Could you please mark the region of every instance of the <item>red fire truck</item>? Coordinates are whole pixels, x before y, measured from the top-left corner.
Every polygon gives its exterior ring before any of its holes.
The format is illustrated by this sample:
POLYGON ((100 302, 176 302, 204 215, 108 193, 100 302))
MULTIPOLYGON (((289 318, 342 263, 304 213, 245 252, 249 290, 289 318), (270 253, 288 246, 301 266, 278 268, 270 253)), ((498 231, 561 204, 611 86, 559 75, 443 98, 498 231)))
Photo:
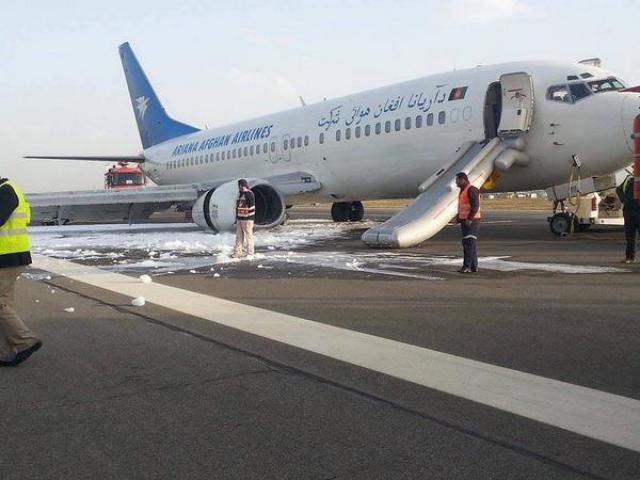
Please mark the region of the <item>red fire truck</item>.
POLYGON ((104 175, 105 179, 105 189, 123 189, 142 188, 145 184, 145 175, 141 168, 136 164, 130 164, 126 162, 120 162, 116 165, 112 165, 104 175))

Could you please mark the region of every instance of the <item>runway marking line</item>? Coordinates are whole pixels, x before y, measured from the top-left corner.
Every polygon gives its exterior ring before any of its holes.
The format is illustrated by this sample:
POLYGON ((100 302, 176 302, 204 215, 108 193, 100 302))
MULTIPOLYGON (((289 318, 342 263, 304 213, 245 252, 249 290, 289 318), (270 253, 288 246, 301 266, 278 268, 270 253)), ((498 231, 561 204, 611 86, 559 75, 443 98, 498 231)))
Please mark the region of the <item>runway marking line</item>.
POLYGON ((211 296, 157 283, 143 284, 136 278, 45 256, 34 255, 34 267, 86 284, 130 297, 142 296, 153 304, 322 355, 479 403, 634 451, 640 452, 640 401, 584 387, 424 348, 251 306, 236 303, 211 296))

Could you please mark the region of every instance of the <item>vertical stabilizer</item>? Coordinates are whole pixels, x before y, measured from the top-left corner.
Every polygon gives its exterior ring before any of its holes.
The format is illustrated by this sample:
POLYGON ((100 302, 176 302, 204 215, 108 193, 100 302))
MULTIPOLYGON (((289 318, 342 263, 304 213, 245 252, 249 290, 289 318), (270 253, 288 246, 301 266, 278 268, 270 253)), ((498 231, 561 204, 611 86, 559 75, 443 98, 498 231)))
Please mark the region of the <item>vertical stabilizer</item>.
POLYGON ((198 131, 198 129, 189 125, 174 120, 168 116, 128 43, 119 46, 119 51, 129 91, 130 96, 142 143, 145 149, 162 142, 184 135, 198 131))

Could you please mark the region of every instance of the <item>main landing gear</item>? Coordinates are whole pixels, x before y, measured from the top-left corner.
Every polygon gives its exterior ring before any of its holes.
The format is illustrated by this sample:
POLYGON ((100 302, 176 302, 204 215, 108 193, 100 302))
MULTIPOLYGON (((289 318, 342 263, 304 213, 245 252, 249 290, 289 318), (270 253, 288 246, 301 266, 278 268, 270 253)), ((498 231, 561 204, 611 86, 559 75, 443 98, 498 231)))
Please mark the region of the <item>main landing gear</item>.
POLYGON ((354 202, 338 202, 332 204, 331 213, 332 219, 336 222, 358 222, 362 220, 364 216, 364 207, 360 201, 356 201, 354 202))

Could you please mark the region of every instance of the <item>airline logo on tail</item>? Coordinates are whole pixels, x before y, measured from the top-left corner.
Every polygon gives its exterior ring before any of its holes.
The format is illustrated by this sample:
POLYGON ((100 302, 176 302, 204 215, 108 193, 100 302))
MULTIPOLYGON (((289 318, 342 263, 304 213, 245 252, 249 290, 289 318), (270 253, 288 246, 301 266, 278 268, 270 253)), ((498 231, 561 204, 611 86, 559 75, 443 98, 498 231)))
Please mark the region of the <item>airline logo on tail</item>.
POLYGON ((139 113, 140 120, 143 120, 147 109, 147 104, 149 100, 149 98, 144 96, 140 96, 140 97, 135 98, 136 104, 136 108, 138 111, 138 115, 139 113))

